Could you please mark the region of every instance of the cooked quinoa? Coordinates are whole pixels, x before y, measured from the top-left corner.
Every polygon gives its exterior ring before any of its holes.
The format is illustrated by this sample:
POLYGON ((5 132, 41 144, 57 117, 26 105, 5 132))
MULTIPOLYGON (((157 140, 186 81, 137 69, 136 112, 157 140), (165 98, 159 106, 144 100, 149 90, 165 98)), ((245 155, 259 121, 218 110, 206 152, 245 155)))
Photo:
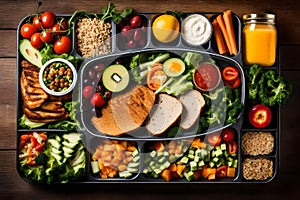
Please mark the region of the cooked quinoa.
POLYGON ((81 55, 85 58, 92 57, 99 55, 102 55, 107 54, 111 52, 111 24, 97 18, 82 18, 77 24, 76 32, 77 38, 77 49, 81 55))
POLYGON ((244 154, 249 155, 255 156, 260 155, 265 155, 269 154, 273 151, 274 145, 274 138, 270 132, 246 132, 242 137, 242 150, 244 154))
POLYGON ((242 164, 242 169, 243 177, 248 180, 265 180, 273 175, 273 163, 270 159, 264 158, 245 158, 242 164))

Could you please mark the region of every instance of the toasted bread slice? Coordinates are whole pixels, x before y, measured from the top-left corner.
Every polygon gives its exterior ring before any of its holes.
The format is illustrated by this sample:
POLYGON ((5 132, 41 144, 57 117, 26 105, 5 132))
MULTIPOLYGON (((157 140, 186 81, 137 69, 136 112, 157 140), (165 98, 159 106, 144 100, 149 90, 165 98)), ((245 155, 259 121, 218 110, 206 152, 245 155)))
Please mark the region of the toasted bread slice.
POLYGON ((196 90, 189 90, 180 96, 179 101, 182 103, 183 107, 183 111, 181 117, 180 123, 180 127, 184 129, 188 129, 192 127, 198 119, 200 115, 201 111, 205 104, 205 100, 200 92, 196 90))
POLYGON ((100 117, 94 117, 91 119, 92 123, 96 128, 100 132, 108 135, 117 136, 130 132, 138 128, 143 124, 149 113, 154 103, 155 99, 155 95, 153 91, 148 88, 144 86, 137 86, 127 92, 114 97, 109 101, 106 107, 102 108, 102 113, 100 117))
POLYGON ((182 113, 182 109, 183 109, 181 102, 176 98, 167 94, 159 94, 158 96, 157 103, 153 107, 150 113, 150 115, 149 119, 146 123, 146 128, 151 134, 155 135, 159 135, 165 132, 169 127, 175 123, 182 113))

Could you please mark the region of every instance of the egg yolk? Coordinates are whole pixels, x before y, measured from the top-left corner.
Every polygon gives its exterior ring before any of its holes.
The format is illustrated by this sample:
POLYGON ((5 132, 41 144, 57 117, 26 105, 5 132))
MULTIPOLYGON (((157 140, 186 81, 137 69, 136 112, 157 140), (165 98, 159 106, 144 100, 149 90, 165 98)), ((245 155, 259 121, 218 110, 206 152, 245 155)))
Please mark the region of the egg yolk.
POLYGON ((180 64, 176 62, 172 62, 170 65, 169 70, 171 72, 180 72, 181 68, 181 65, 180 64))

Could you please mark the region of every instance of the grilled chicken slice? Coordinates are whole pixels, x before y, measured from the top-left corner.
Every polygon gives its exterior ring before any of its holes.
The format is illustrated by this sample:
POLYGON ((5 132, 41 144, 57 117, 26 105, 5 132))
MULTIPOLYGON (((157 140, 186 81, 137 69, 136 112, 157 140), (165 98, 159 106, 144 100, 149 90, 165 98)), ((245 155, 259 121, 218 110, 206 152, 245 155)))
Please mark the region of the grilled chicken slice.
POLYGON ((63 106, 61 102, 57 101, 55 102, 45 102, 39 107, 35 109, 32 109, 32 110, 25 107, 24 110, 25 115, 27 116, 30 121, 37 122, 50 122, 62 120, 66 119, 68 117, 68 113, 63 106))
POLYGON ((146 87, 141 85, 133 88, 127 92, 114 97, 108 101, 107 105, 102 109, 101 117, 92 117, 91 121, 98 131, 105 134, 113 136, 118 136, 135 130, 141 126, 144 122, 150 112, 155 100, 155 95, 153 91, 146 87))
POLYGON ((28 81, 27 77, 25 75, 24 70, 21 75, 21 82, 20 80, 22 96, 23 98, 25 107, 29 109, 33 109, 39 107, 48 97, 47 93, 43 90, 38 82, 34 82, 28 81))

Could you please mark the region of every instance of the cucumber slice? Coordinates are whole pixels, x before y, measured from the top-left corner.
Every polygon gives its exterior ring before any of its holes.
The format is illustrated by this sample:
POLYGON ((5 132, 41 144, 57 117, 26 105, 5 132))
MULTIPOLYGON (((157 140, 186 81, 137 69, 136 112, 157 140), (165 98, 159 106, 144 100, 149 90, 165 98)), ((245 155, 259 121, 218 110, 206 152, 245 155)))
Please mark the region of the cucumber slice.
POLYGON ((73 149, 79 144, 78 142, 74 143, 66 142, 68 141, 63 141, 62 144, 66 147, 73 149))
POLYGON ((77 142, 81 141, 81 137, 80 134, 76 133, 67 133, 69 134, 65 134, 63 135, 63 139, 64 139, 71 143, 79 143, 77 142))
POLYGON ((62 163, 61 162, 63 159, 64 158, 60 155, 52 152, 51 155, 55 158, 58 163, 62 163))
POLYGON ((60 142, 54 139, 48 139, 47 141, 49 144, 57 149, 60 149, 61 145, 62 144, 58 143, 60 142))
POLYGON ((98 164, 98 162, 96 161, 91 161, 91 164, 92 172, 95 174, 99 173, 100 171, 98 164))
POLYGON ((62 153, 62 151, 54 147, 52 147, 51 150, 52 153, 57 154, 58 154, 58 155, 62 153))
POLYGON ((65 146, 63 146, 62 149, 64 153, 73 154, 74 152, 75 151, 71 148, 69 148, 65 146))
POLYGON ((119 176, 122 178, 128 178, 132 176, 132 173, 128 171, 121 171, 123 172, 119 172, 119 176))
POLYGON ((139 163, 137 162, 138 163, 134 162, 130 162, 132 163, 128 163, 127 167, 134 168, 138 168, 139 167, 139 163))
POLYGON ((81 162, 85 162, 85 152, 81 150, 82 151, 77 151, 75 155, 74 160, 73 158, 70 162, 70 165, 74 167, 75 166, 81 163, 81 162))

